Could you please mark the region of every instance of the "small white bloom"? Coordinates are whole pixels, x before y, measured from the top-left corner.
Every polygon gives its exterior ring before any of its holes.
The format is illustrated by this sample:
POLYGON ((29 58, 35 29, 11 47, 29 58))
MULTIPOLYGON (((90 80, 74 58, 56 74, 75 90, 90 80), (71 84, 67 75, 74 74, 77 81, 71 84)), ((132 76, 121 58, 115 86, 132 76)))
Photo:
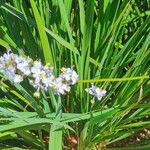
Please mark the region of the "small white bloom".
POLYGON ((14 80, 16 73, 16 65, 15 58, 15 54, 11 53, 8 51, 8 52, 4 54, 4 55, 0 57, 0 69, 1 73, 5 75, 6 78, 12 82, 14 82, 14 80))
POLYGON ((71 85, 73 85, 77 82, 78 78, 78 74, 71 68, 64 68, 64 67, 61 69, 62 73, 58 76, 63 79, 64 79, 64 81, 71 85))
POLYGON ((17 69, 21 71, 21 73, 27 76, 30 74, 30 69, 32 61, 33 60, 28 57, 29 58, 25 58, 21 56, 16 56, 15 59, 17 69))
POLYGON ((41 61, 34 61, 33 66, 31 69, 31 71, 33 74, 37 74, 37 75, 41 74, 42 67, 43 67, 41 63, 41 61))
POLYGON ((68 92, 70 91, 70 86, 69 85, 64 83, 62 78, 58 77, 58 79, 57 77, 53 83, 53 86, 52 87, 54 91, 55 94, 60 94, 64 95, 68 92))
POLYGON ((54 79, 56 78, 52 75, 46 78, 44 78, 43 77, 42 82, 45 86, 45 87, 49 88, 47 87, 52 87, 53 85, 54 79))
POLYGON ((13 83, 14 81, 15 73, 13 72, 8 71, 10 70, 5 70, 3 73, 7 79, 13 83))
POLYGON ((0 68, 4 70, 6 69, 9 70, 14 71, 15 69, 16 64, 15 61, 15 55, 12 53, 6 52, 8 53, 6 53, 2 56, 0 58, 0 68))
POLYGON ((48 65, 43 66, 41 62, 42 61, 35 61, 32 68, 31 67, 31 72, 32 80, 31 78, 30 83, 36 88, 43 89, 47 90, 49 86, 50 87, 51 87, 54 79, 54 75, 52 74, 53 68, 48 65))
POLYGON ((25 58, 21 56, 19 56, 10 52, 10 50, 2 56, 0 58, 0 69, 1 73, 5 75, 6 78, 12 82, 17 83, 21 83, 19 82, 23 81, 24 76, 26 76, 30 74, 30 67, 32 60, 28 58, 28 59, 25 58))
POLYGON ((104 97, 106 94, 106 90, 100 89, 102 88, 97 87, 92 84, 93 85, 89 88, 84 89, 90 94, 97 98, 99 100, 101 100, 103 96, 104 97))
POLYGON ((14 80, 13 82, 15 83, 19 83, 23 81, 23 77, 20 75, 16 75, 15 73, 14 80))

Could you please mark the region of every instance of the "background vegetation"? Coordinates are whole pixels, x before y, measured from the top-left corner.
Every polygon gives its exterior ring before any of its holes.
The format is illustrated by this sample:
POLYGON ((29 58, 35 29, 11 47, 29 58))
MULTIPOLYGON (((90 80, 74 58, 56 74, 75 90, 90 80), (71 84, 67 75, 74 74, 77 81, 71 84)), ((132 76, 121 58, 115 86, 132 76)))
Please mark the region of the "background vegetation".
POLYGON ((52 150, 57 149, 71 149, 71 145, 69 141, 69 137, 75 137, 77 141, 76 149, 80 150, 89 149, 100 149, 122 139, 132 136, 142 129, 150 127, 149 114, 150 116, 150 84, 149 80, 150 68, 150 0, 50 0, 32 0, 28 1, 22 0, 0 0, 0 50, 1 55, 5 52, 7 48, 11 48, 14 53, 29 56, 36 60, 41 59, 43 64, 49 63, 54 67, 55 75, 58 75, 62 66, 69 67, 73 66, 79 75, 79 82, 73 87, 71 92, 66 95, 61 97, 61 105, 59 102, 59 97, 55 96, 51 91, 47 92, 41 91, 40 99, 33 97, 35 89, 28 85, 28 81, 18 84, 13 85, 6 81, 1 81, 0 86, 0 144, 3 149, 12 147, 15 149, 48 149, 52 150), (93 105, 91 102, 92 97, 83 90, 88 87, 90 82, 95 82, 96 85, 107 90, 107 95, 100 101, 96 101, 93 105))

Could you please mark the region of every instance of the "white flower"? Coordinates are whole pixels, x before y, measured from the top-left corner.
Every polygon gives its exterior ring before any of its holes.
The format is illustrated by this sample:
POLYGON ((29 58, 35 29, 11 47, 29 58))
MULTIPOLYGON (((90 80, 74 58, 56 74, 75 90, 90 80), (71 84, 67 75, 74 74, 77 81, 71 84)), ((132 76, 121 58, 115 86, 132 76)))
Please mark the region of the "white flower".
POLYGON ((71 68, 63 68, 65 67, 61 68, 62 73, 60 74, 58 78, 56 78, 52 84, 53 85, 52 87, 54 91, 55 94, 60 94, 65 95, 68 91, 69 93, 71 88, 70 85, 74 85, 77 81, 78 80, 78 76, 76 72, 71 68))
POLYGON ((55 94, 62 94, 63 95, 70 91, 70 86, 69 85, 64 83, 62 78, 58 77, 58 79, 57 77, 53 83, 53 86, 52 87, 54 91, 55 94))
POLYGON ((25 58, 21 56, 17 57, 19 56, 16 56, 15 59, 17 69, 21 71, 21 73, 27 76, 30 74, 30 69, 32 61, 33 60, 28 57, 29 58, 25 58))
POLYGON ((11 81, 11 82, 18 83, 22 82, 25 75, 26 76, 30 74, 30 68, 32 60, 28 58, 28 59, 25 58, 21 56, 19 56, 10 52, 10 50, 1 57, 0 58, 0 69, 1 73, 3 73, 7 79, 11 81))
POLYGON ((35 88, 41 88, 47 90, 49 86, 50 87, 51 87, 53 83, 54 77, 53 73, 52 75, 53 68, 48 65, 48 64, 44 66, 42 65, 41 61, 35 61, 32 68, 31 69, 32 80, 31 78, 30 82, 35 88))
POLYGON ((6 53, 2 56, 0 58, 0 66, 1 70, 10 70, 12 72, 16 71, 15 70, 16 65, 15 60, 15 55, 12 53, 8 52, 6 53))
POLYGON ((4 55, 0 57, 0 67, 1 73, 3 73, 7 79, 11 81, 12 82, 18 83, 17 82, 17 81, 20 82, 22 80, 19 76, 17 79, 16 74, 16 66, 15 57, 16 55, 12 53, 11 54, 9 50, 8 52, 4 54, 4 55))
POLYGON ((10 71, 11 70, 5 70, 3 73, 7 79, 11 81, 13 84, 14 81, 15 73, 10 71))
POLYGON ((43 77, 42 82, 45 86, 46 87, 52 87, 53 85, 53 84, 55 77, 52 75, 46 78, 44 78, 43 77))
POLYGON ((73 85, 77 82, 78 78, 78 76, 76 72, 71 68, 64 68, 64 67, 61 69, 62 73, 58 76, 63 79, 65 79, 63 80, 69 84, 69 85, 73 85))
POLYGON ((102 88, 97 87, 92 84, 93 85, 89 88, 84 89, 90 94, 97 98, 99 100, 101 100, 103 96, 104 97, 106 94, 106 90, 100 89, 102 88))
POLYGON ((41 61, 34 61, 33 66, 31 69, 31 72, 36 75, 36 74, 39 75, 40 74, 43 67, 41 63, 41 61))
POLYGON ((18 74, 14 75, 14 79, 13 82, 15 83, 19 83, 23 81, 23 77, 20 75, 16 75, 18 74))

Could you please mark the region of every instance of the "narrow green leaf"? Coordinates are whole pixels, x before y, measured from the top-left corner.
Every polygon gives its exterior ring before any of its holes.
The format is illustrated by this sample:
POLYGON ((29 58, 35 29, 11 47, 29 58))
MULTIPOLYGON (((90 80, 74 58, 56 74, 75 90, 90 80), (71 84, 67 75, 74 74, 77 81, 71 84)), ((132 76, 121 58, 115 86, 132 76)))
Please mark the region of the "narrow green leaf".
POLYGON ((63 129, 59 128, 59 126, 53 124, 51 127, 50 131, 49 142, 49 150, 53 150, 57 149, 58 150, 62 150, 62 130, 63 129))
POLYGON ((1 38, 0 40, 0 45, 1 45, 6 48, 10 48, 9 44, 3 40, 1 38))
POLYGON ((39 13, 35 2, 34 1, 35 0, 33 0, 31 1, 30 1, 34 15, 36 22, 40 38, 42 46, 45 59, 46 63, 50 63, 52 65, 54 64, 53 55, 52 56, 52 51, 49 44, 48 38, 45 31, 44 23, 43 23, 39 13))
POLYGON ((74 47, 68 42, 58 35, 46 28, 45 27, 45 31, 57 41, 62 45, 70 50, 76 54, 80 55, 79 54, 79 53, 77 49, 77 48, 74 47))

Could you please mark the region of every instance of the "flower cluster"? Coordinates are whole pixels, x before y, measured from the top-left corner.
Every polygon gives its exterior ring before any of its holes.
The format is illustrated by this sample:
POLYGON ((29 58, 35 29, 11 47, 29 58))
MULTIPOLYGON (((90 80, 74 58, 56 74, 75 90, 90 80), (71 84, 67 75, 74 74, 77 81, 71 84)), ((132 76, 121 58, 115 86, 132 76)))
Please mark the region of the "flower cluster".
POLYGON ((104 97, 106 94, 106 90, 100 89, 102 88, 97 87, 92 84, 90 88, 86 88, 85 90, 90 94, 94 96, 95 99, 95 97, 99 100, 101 100, 103 96, 104 97))
POLYGON ((48 64, 47 63, 44 67, 41 62, 42 61, 34 61, 30 58, 29 57, 27 58, 14 54, 9 51, 6 53, 1 57, 0 58, 0 72, 5 75, 5 77, 13 83, 18 83, 22 82, 25 77, 28 77, 30 84, 36 88, 36 93, 35 91, 34 96, 40 96, 39 91, 41 89, 48 91, 47 90, 49 87, 53 89, 54 93, 59 95, 60 94, 64 95, 65 94, 70 91, 71 87, 70 86, 75 84, 77 82, 78 78, 78 76, 76 72, 71 68, 62 68, 61 71, 60 75, 56 78, 53 74, 53 67, 52 67, 48 64))
MULTIPOLYGON (((55 77, 53 73, 53 67, 48 64, 44 65, 43 66, 40 60, 34 62, 31 58, 27 57, 17 56, 19 55, 14 54, 10 51, 9 51, 0 57, 0 71, 5 77, 13 83, 18 83, 22 82, 24 78, 28 78, 31 85, 36 88, 36 93, 35 91, 34 96, 38 97, 41 95, 40 94, 39 90, 42 89, 46 91, 50 88, 54 91, 54 93, 59 95, 60 94, 64 95, 70 91, 72 85, 76 84, 76 83, 78 79, 78 74, 72 69, 74 68, 61 68, 61 72, 58 77, 55 77)), ((86 89, 87 92, 95 97, 99 100, 101 100, 103 96, 107 95, 106 94, 106 91, 98 87, 94 87, 93 83, 91 87, 86 89)))

